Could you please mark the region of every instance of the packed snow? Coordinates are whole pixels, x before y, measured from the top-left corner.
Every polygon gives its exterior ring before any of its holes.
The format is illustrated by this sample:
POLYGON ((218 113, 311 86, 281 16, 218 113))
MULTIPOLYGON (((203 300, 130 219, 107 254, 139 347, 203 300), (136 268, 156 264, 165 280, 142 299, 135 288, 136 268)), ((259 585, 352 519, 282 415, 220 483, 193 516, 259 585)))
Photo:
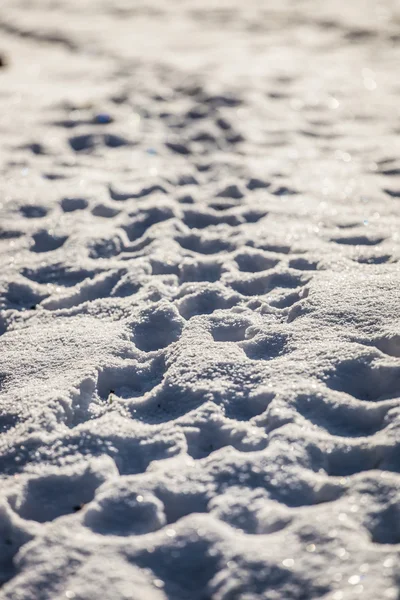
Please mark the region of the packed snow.
POLYGON ((399 598, 400 518, 400 123, 399 119, 400 5, 394 0, 313 1, 165 0, 2 0, 0 8, 0 264, 0 598, 6 600, 354 600, 395 600, 399 598))

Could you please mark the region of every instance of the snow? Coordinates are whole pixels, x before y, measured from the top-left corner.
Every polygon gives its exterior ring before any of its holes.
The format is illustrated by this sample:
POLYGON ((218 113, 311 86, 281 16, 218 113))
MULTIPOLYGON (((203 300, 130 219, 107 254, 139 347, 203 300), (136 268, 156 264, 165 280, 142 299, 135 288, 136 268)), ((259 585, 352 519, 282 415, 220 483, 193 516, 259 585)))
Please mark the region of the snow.
POLYGON ((400 149, 398 120, 399 6, 392 0, 317 3, 306 0, 273 2, 208 0, 185 2, 106 0, 3 0, 0 9, 0 256, 0 598, 6 600, 168 600, 312 600, 395 599, 399 597, 400 519, 400 306, 399 237, 400 149))

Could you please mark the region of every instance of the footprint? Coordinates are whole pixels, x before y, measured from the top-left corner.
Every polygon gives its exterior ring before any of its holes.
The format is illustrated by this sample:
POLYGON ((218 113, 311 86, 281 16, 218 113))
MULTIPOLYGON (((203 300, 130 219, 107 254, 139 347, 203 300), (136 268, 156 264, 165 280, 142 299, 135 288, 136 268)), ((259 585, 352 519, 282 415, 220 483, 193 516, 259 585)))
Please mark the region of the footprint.
POLYGON ((201 173, 207 172, 211 170, 212 166, 211 164, 207 162, 202 162, 204 163, 197 163, 196 165, 196 169, 201 173))
POLYGON ((271 189, 271 193, 276 196, 280 196, 295 195, 299 193, 297 190, 290 188, 286 186, 279 186, 272 190, 271 189))
POLYGON ((259 490, 254 491, 246 490, 245 494, 236 496, 229 491, 225 494, 223 493, 212 499, 209 505, 210 512, 223 522, 227 523, 232 527, 251 535, 262 534, 270 534, 284 529, 292 522, 293 517, 288 508, 283 506, 279 502, 272 500, 268 497, 266 492, 263 493, 259 490))
POLYGON ((232 244, 228 240, 224 240, 219 237, 202 237, 195 234, 177 237, 176 239, 182 247, 190 251, 202 254, 218 254, 232 249, 232 244))
POLYGON ((98 371, 97 386, 97 392, 100 399, 112 402, 113 396, 124 399, 138 398, 150 391, 162 381, 165 369, 164 361, 157 358, 144 364, 140 363, 133 363, 126 364, 127 360, 121 365, 105 367, 98 371))
POLYGON ((97 275, 93 278, 88 279, 78 286, 64 292, 63 295, 58 295, 46 299, 41 305, 48 310, 68 309, 84 303, 94 301, 101 298, 108 297, 111 291, 124 273, 124 270, 115 270, 109 269, 97 275))
POLYGON ((387 336, 375 339, 373 343, 380 351, 389 356, 400 358, 400 335, 396 334, 388 334, 387 336))
POLYGON ((215 405, 210 402, 212 408, 210 410, 207 405, 203 414, 199 413, 194 418, 190 413, 181 427, 185 436, 187 445, 187 453, 197 460, 204 458, 217 451, 230 445, 241 452, 251 452, 265 449, 267 442, 267 438, 264 432, 260 430, 256 434, 253 430, 251 436, 248 435, 249 424, 243 421, 240 425, 236 420, 231 421, 224 417, 215 405))
POLYGON ((206 288, 197 292, 191 293, 183 297, 178 303, 179 313, 187 320, 197 315, 210 314, 219 309, 228 309, 238 304, 240 301, 239 297, 235 294, 229 294, 226 290, 206 288))
POLYGON ((62 180, 67 178, 67 175, 66 175, 62 173, 50 172, 46 172, 48 173, 42 173, 42 177, 47 180, 52 181, 62 180))
POLYGON ((197 104, 191 107, 186 114, 186 117, 191 120, 200 120, 205 118, 209 116, 210 112, 211 112, 209 107, 203 104, 197 104))
POLYGON ((384 425, 383 421, 386 414, 387 410, 380 410, 378 405, 355 403, 339 403, 326 397, 322 394, 299 394, 296 398, 295 405, 298 412, 309 421, 333 435, 343 437, 360 437, 371 436, 380 430, 384 425))
POLYGON ((318 262, 313 261, 305 258, 294 258, 296 259, 291 259, 289 262, 289 267, 297 270, 304 271, 312 271, 317 269, 318 267, 318 262))
POLYGON ((65 212, 72 212, 78 210, 85 210, 88 206, 88 202, 85 198, 75 197, 65 197, 60 202, 62 210, 65 212))
POLYGON ((359 28, 355 28, 353 29, 349 29, 344 35, 345 40, 358 43, 362 43, 373 38, 377 35, 377 32, 374 30, 359 28))
POLYGON ((279 309, 286 309, 291 307, 305 297, 302 293, 298 292, 294 292, 287 294, 283 294, 277 298, 270 301, 269 303, 270 305, 279 309))
POLYGON ((217 138, 211 132, 211 131, 204 130, 200 130, 195 133, 190 139, 194 142, 201 142, 208 146, 210 149, 210 146, 218 144, 217 143, 217 138))
MULTIPOLYGON (((0 434, 8 431, 14 428, 17 424, 21 422, 21 417, 16 414, 4 412, 4 414, 0 415, 0 434)), ((2 377, 0 375, 0 389, 2 388, 1 381, 2 377)))
POLYGON ((394 177, 400 176, 400 168, 392 168, 388 169, 385 169, 378 171, 378 173, 385 176, 394 177))
POLYGON ((175 217, 175 215, 172 208, 167 205, 165 206, 154 206, 148 209, 144 209, 129 223, 121 227, 126 231, 126 232, 130 241, 135 241, 142 237, 147 230, 153 225, 167 220, 175 217))
POLYGON ((44 155, 48 153, 43 145, 43 144, 34 142, 21 147, 23 148, 21 149, 26 149, 31 151, 33 154, 38 155, 44 155))
POLYGON ((336 242, 337 244, 350 245, 359 245, 370 246, 377 245, 384 241, 385 237, 369 237, 365 235, 355 235, 353 236, 339 237, 333 238, 332 237, 330 241, 336 242))
POLYGON ((141 288, 143 284, 142 277, 139 277, 137 272, 128 272, 120 276, 116 284, 112 289, 110 293, 110 297, 124 298, 136 294, 141 288))
POLYGON ((248 250, 250 251, 238 253, 235 257, 235 260, 238 265, 239 269, 244 272, 249 272, 251 273, 263 271, 273 268, 279 263, 279 259, 267 257, 263 252, 252 251, 248 250))
POLYGON ((364 358, 353 358, 338 364, 333 372, 328 375, 325 382, 331 389, 347 393, 358 399, 372 402, 392 399, 400 397, 400 366, 384 365, 370 363, 364 358))
POLYGON ((167 189, 159 184, 155 184, 149 185, 142 187, 142 185, 136 186, 132 190, 122 188, 118 189, 113 185, 109 184, 108 188, 111 199, 117 201, 125 201, 131 199, 138 199, 143 198, 156 193, 167 194, 167 189))
POLYGON ((383 191, 388 195, 393 198, 400 198, 400 189, 384 189, 383 191))
POLYGON ((106 134, 102 135, 98 134, 87 134, 83 135, 75 136, 69 138, 69 143, 72 149, 76 152, 90 152, 101 146, 111 148, 117 148, 134 144, 123 137, 113 134, 106 134))
POLYGON ((231 202, 227 200, 225 201, 213 202, 207 205, 214 210, 219 211, 224 211, 229 210, 238 206, 238 203, 231 202))
POLYGON ((63 515, 72 514, 80 509, 83 505, 88 503, 93 499, 96 489, 105 481, 107 474, 100 469, 96 472, 95 468, 88 466, 82 474, 76 472, 45 475, 31 478, 25 484, 21 492, 15 499, 13 508, 23 519, 32 520, 43 523, 53 520, 63 515))
POLYGON ((251 209, 251 210, 244 211, 242 214, 243 217, 247 223, 255 223, 259 221, 268 215, 268 213, 264 210, 251 209))
MULTIPOLYGON (((22 547, 34 538, 34 533, 30 524, 25 523, 17 517, 8 504, 3 498, 0 505, 0 528, 1 536, 0 545, 1 549, 0 556, 0 588, 15 577, 17 572, 15 557, 21 547, 22 547)), ((0 61, 0 68, 2 66, 0 61)))
POLYGON ((17 230, 6 228, 8 229, 0 229, 0 240, 6 240, 18 238, 22 236, 23 232, 19 230, 17 230))
POLYGON ((69 138, 69 143, 72 149, 77 152, 81 152, 93 150, 96 146, 98 142, 98 138, 92 134, 83 135, 75 136, 69 138))
POLYGON ((289 273, 270 273, 272 274, 261 275, 246 279, 237 280, 231 283, 232 288, 243 295, 248 296, 255 296, 268 294, 271 291, 276 288, 295 288, 307 282, 301 275, 296 275, 289 273))
POLYGON ((194 209, 189 209, 184 212, 183 222, 191 229, 202 229, 220 224, 225 224, 230 226, 234 226, 238 225, 242 222, 239 216, 235 214, 229 215, 213 214, 213 212, 209 211, 194 209))
POLYGON ((348 439, 339 442, 334 448, 329 450, 329 454, 326 457, 326 463, 325 468, 329 476, 338 477, 344 477, 354 475, 360 473, 377 469, 380 462, 385 451, 381 446, 374 446, 361 440, 349 446, 348 439))
POLYGON ((124 244, 119 234, 115 233, 114 237, 106 238, 108 237, 100 238, 96 239, 89 242, 88 247, 88 251, 89 257, 93 259, 104 258, 110 258, 119 255, 123 250, 124 244))
POLYGON ((275 333, 261 333, 252 338, 250 341, 246 341, 241 344, 241 346, 249 359, 256 360, 271 360, 288 352, 288 336, 277 332, 275 333))
POLYGON ((226 131, 231 131, 233 128, 231 122, 230 122, 225 118, 221 117, 217 117, 219 118, 216 118, 215 123, 221 130, 226 131))
POLYGON ((223 318, 221 317, 217 319, 211 319, 211 333, 215 342, 238 342, 245 339, 246 331, 252 324, 249 320, 237 315, 228 315, 223 318))
POLYGON ((112 218, 119 214, 121 211, 111 206, 110 206, 103 203, 102 204, 98 204, 93 207, 92 211, 91 211, 94 216, 96 216, 104 218, 112 218))
POLYGON ((236 133, 233 131, 229 131, 225 138, 227 143, 233 145, 235 145, 245 141, 245 139, 244 135, 240 133, 236 133))
POLYGON ((197 261, 195 260, 191 261, 189 259, 180 264, 180 283, 202 281, 214 282, 220 279, 222 272, 222 265, 212 260, 197 261))
MULTIPOLYGON (((10 282, 7 287, 7 291, 4 295, 5 304, 5 308, 18 310, 35 309, 37 304, 39 304, 43 299, 47 297, 48 293, 41 293, 34 289, 27 283, 10 282)), ((1 304, 3 304, 2 300, 0 299, 1 304)))
POLYGON ((262 243, 262 244, 254 242, 253 240, 246 241, 246 246, 247 246, 270 252, 281 254, 288 254, 292 251, 291 247, 286 245, 275 243, 262 243))
POLYGON ((76 285, 82 282, 86 279, 93 278, 96 273, 95 270, 80 269, 79 267, 74 267, 61 263, 57 263, 33 269, 25 268, 21 272, 24 277, 41 284, 45 284, 52 283, 60 286, 71 287, 76 285))
POLYGON ((270 281, 268 275, 264 275, 262 276, 250 278, 246 280, 243 279, 235 281, 231 283, 231 287, 236 291, 245 296, 255 296, 262 295, 266 294, 274 288, 270 285, 270 281))
POLYGON ((227 186, 217 193, 216 197, 221 198, 229 198, 238 200, 243 198, 244 196, 238 185, 234 184, 227 186))
POLYGON ((189 145, 187 143, 177 142, 166 142, 166 147, 173 152, 180 155, 186 156, 191 154, 191 150, 189 145))
POLYGON ((30 250, 38 253, 42 253, 52 251, 61 248, 69 237, 50 233, 46 230, 42 230, 32 236, 34 241, 34 243, 30 250))
POLYGON ((226 107, 231 108, 240 106, 242 104, 242 100, 236 96, 229 93, 218 95, 219 94, 214 95, 205 96, 204 101, 205 103, 212 106, 214 108, 219 108, 226 107))
POLYGON ((84 524, 94 532, 108 536, 124 536, 141 535, 158 530, 166 524, 167 520, 165 515, 163 503, 152 493, 142 490, 138 493, 128 485, 124 488, 120 485, 116 490, 114 485, 110 488, 104 488, 96 497, 95 502, 90 505, 84 516, 84 524))
POLYGON ((143 351, 148 352, 159 350, 168 346, 179 339, 184 325, 184 321, 177 311, 169 304, 162 304, 155 307, 151 307, 144 310, 140 313, 137 320, 132 328, 132 338, 137 348, 143 351))
POLYGON ((400 511, 398 503, 395 501, 386 506, 379 514, 369 515, 367 526, 370 532, 372 541, 373 543, 382 544, 400 544, 400 528, 398 524, 400 519, 400 511))
POLYGON ((197 179, 192 175, 188 174, 189 175, 183 175, 179 176, 177 180, 177 185, 179 186, 194 185, 199 185, 199 183, 197 179))
POLYGON ((181 196, 179 196, 177 197, 177 201, 182 204, 184 205, 187 204, 191 205, 195 204, 195 201, 193 195, 189 194, 185 194, 181 196))
POLYGON ((253 191, 259 189, 264 189, 269 188, 271 184, 268 182, 258 178, 252 178, 248 181, 247 186, 246 186, 248 190, 253 191))
POLYGON ((382 255, 378 256, 374 255, 375 256, 358 255, 360 256, 354 257, 352 259, 353 261, 359 263, 359 264, 372 265, 384 264, 391 261, 393 256, 389 255, 382 255))
POLYGON ((37 218, 42 218, 46 216, 48 212, 47 208, 44 207, 39 205, 35 205, 31 204, 33 205, 27 205, 21 206, 19 210, 20 210, 21 214, 26 218, 32 219, 37 218))
POLYGON ((155 491, 157 495, 163 503, 166 517, 168 524, 174 524, 185 516, 195 513, 207 513, 208 494, 205 488, 201 491, 196 488, 199 486, 194 486, 193 489, 188 489, 183 493, 180 485, 175 481, 176 476, 169 484, 165 485, 155 485, 155 491))

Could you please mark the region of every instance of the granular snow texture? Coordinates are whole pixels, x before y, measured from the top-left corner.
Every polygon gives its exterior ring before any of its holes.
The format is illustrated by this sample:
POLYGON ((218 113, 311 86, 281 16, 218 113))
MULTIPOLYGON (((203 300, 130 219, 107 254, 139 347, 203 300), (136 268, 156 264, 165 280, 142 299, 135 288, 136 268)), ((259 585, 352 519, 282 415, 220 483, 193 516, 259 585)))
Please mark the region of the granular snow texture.
POLYGON ((0 598, 6 600, 354 600, 395 600, 399 597, 400 521, 400 112, 400 5, 395 1, 225 0, 2 0, 0 8, 0 221, 0 384, 0 598))

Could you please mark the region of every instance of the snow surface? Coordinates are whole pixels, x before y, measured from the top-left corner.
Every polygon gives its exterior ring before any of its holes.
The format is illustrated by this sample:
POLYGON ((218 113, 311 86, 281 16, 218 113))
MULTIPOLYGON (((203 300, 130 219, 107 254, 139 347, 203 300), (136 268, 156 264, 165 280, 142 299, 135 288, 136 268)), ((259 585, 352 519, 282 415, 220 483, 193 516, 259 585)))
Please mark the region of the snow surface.
POLYGON ((7 600, 224 600, 395 599, 399 597, 400 519, 400 215, 400 123, 399 119, 400 7, 395 0, 310 1, 167 0, 2 0, 0 8, 0 105, 1 401, 0 424, 0 598, 7 600))

